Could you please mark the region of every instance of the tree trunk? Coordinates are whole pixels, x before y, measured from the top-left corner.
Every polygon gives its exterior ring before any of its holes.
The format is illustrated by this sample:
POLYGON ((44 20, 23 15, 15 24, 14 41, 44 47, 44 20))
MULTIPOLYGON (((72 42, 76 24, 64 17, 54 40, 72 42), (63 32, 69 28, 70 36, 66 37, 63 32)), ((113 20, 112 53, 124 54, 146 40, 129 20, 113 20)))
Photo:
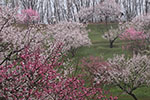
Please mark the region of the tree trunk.
POLYGON ((132 93, 130 93, 128 94, 134 98, 134 100, 138 100, 136 96, 132 93))
POLYGON ((106 16, 105 19, 106 26, 108 26, 108 16, 106 16))
POLYGON ((71 51, 72 57, 76 56, 75 55, 75 52, 73 51, 71 51))
POLYGON ((76 50, 75 49, 71 47, 70 52, 73 58, 74 56, 75 58, 75 54, 76 50))
POLYGON ((113 43, 114 42, 110 41, 110 48, 113 48, 113 43))
POLYGON ((0 100, 6 100, 6 98, 4 97, 0 97, 0 100))

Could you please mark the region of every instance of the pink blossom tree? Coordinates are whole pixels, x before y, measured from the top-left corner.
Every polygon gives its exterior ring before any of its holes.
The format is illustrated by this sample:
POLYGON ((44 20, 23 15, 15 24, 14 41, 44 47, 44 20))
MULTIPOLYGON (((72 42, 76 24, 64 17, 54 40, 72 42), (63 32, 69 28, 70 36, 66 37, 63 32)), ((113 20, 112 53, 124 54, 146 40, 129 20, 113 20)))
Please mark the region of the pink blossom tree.
POLYGON ((83 58, 81 61, 81 62, 80 66, 83 68, 83 72, 84 70, 86 74, 87 72, 87 76, 89 72, 90 74, 89 78, 90 77, 92 76, 93 81, 97 83, 95 84, 100 84, 98 85, 102 86, 106 84, 108 84, 107 77, 108 79, 109 75, 108 73, 105 73, 109 70, 108 67, 105 66, 109 66, 109 64, 106 60, 105 62, 104 59, 97 57, 95 57, 91 56, 87 58, 83 58))
POLYGON ((19 20, 20 21, 24 23, 28 23, 37 22, 39 19, 40 18, 38 12, 34 10, 31 8, 29 9, 25 9, 20 12, 22 13, 17 15, 17 16, 19 20))
POLYGON ((133 28, 131 28, 127 29, 121 36, 120 34, 120 39, 123 40, 139 40, 146 39, 146 34, 144 34, 144 32, 137 31, 133 28))
MULTIPOLYGON (((134 43, 136 43, 131 45, 138 48, 138 44, 141 44, 141 43, 138 43, 142 41, 142 43, 145 42, 143 43, 147 43, 148 42, 149 44, 149 38, 150 34, 149 36, 150 31, 148 27, 150 26, 149 23, 150 23, 149 19, 150 21, 149 17, 150 15, 148 14, 146 15, 138 16, 134 18, 134 19, 129 22, 130 21, 123 23, 119 24, 118 28, 116 29, 111 29, 103 35, 103 38, 107 39, 110 43, 111 46, 111 43, 115 41, 119 36, 121 40, 127 41, 133 43, 133 41, 135 41, 134 43)), ((141 45, 145 45, 143 44, 141 45)))
POLYGON ((87 87, 83 86, 85 85, 84 81, 76 77, 62 77, 61 73, 58 73, 58 68, 64 63, 60 60, 62 56, 60 52, 62 48, 61 49, 61 45, 58 45, 58 46, 52 54, 50 58, 43 60, 44 59, 41 55, 40 57, 40 53, 39 49, 35 51, 31 52, 27 51, 30 49, 26 49, 20 54, 21 59, 19 60, 14 61, 12 64, 4 66, 0 66, 0 93, 0 97, 4 99, 17 99, 19 100, 26 99, 30 100, 31 99, 46 100, 44 99, 63 100, 85 100, 89 99, 100 100, 117 100, 117 97, 111 97, 113 96, 108 97, 104 95, 106 95, 101 88, 91 87, 87 87))
POLYGON ((120 33, 120 37, 119 35, 120 39, 127 42, 124 46, 123 44, 123 48, 126 49, 133 51, 135 53, 139 52, 147 47, 147 38, 148 38, 147 34, 144 33, 144 30, 143 32, 139 31, 137 31, 133 28, 128 28, 130 29, 125 30, 125 32, 121 34, 120 33))

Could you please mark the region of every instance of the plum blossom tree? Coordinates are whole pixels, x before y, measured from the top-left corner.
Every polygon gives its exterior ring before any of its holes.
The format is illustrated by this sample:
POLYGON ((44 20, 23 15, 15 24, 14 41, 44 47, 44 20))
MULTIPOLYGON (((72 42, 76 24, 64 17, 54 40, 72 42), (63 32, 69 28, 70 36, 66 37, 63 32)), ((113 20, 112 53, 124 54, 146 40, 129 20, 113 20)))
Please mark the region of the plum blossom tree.
POLYGON ((44 59, 40 54, 41 51, 39 49, 31 52, 27 51, 30 49, 26 48, 22 52, 20 56, 21 58, 19 62, 19 60, 13 61, 13 63, 9 65, 1 66, 0 67, 0 93, 0 97, 4 99, 16 99, 20 100, 25 99, 31 100, 29 99, 48 100, 85 100, 89 99, 100 100, 117 100, 117 97, 115 97, 109 96, 111 97, 106 96, 105 92, 100 88, 92 87, 87 87, 83 86, 85 85, 84 81, 76 77, 62 77, 61 73, 58 73, 58 69, 62 64, 63 63, 60 59, 62 58, 61 53, 60 53, 62 49, 61 45, 58 45, 50 58, 43 60, 44 59))
POLYGON ((45 93, 48 90, 46 90, 42 92, 43 89, 45 89, 47 88, 43 86, 46 84, 47 84, 49 78, 50 79, 51 77, 51 82, 56 78, 56 74, 55 70, 52 69, 56 66, 62 65, 61 64, 61 62, 58 62, 59 59, 61 55, 60 53, 61 49, 61 45, 58 45, 54 52, 50 55, 52 55, 51 58, 43 60, 44 58, 40 56, 40 52, 42 52, 38 49, 31 53, 28 48, 26 48, 22 51, 21 55, 18 55, 20 59, 21 60, 12 61, 12 64, 5 65, 0 67, 1 74, 0 75, 0 86, 1 84, 0 96, 5 98, 6 99, 30 99, 32 98, 33 100, 34 96, 38 99, 42 96, 46 96, 45 93), (47 64, 45 63, 49 62, 52 64, 47 64), (47 71, 47 75, 46 73, 47 71))
MULTIPOLYGON (((139 41, 140 43, 141 41, 141 40, 146 43, 147 41, 149 44, 150 39, 149 41, 150 34, 149 36, 150 31, 149 29, 150 23, 149 25, 150 21, 150 14, 146 14, 148 15, 143 15, 135 17, 133 20, 123 23, 120 23, 117 29, 111 29, 103 35, 104 38, 108 40, 109 40, 111 46, 111 43, 119 37, 120 37, 121 40, 125 40, 129 42, 130 41, 132 43, 133 43, 133 41, 135 41, 134 43, 136 44, 130 44, 128 47, 130 46, 130 45, 138 48, 139 41)), ((144 45, 143 43, 142 45, 144 45)))
MULTIPOLYGON (((78 12, 78 16, 80 20, 80 22, 87 22, 94 16, 99 16, 105 20, 106 24, 107 24, 109 17, 110 19, 119 20, 119 16, 121 15, 121 11, 119 3, 118 5, 115 0, 104 0, 104 1, 98 4, 96 5, 98 6, 87 8, 85 8, 81 10, 78 12)), ((104 38, 108 40, 110 44, 110 48, 113 48, 113 44, 118 37, 119 31, 120 33, 119 29, 111 29, 111 30, 103 35, 103 39, 104 38)))
POLYGON ((73 22, 61 22, 59 23, 54 25, 53 31, 52 31, 54 35, 53 38, 57 41, 62 41, 64 44, 64 51, 70 51, 72 54, 73 57, 75 54, 76 49, 79 47, 83 46, 87 46, 91 45, 91 42, 88 36, 88 31, 86 29, 86 25, 81 24, 83 23, 73 22))
POLYGON ((125 57, 126 56, 118 56, 114 57, 111 61, 110 59, 109 62, 111 66, 111 71, 110 69, 109 73, 111 77, 111 81, 122 90, 133 97, 136 100, 137 100, 136 96, 134 95, 133 91, 140 87, 144 85, 150 85, 150 80, 149 82, 150 75, 148 74, 150 71, 150 66, 149 57, 145 55, 144 56, 140 55, 133 55, 133 57, 127 60, 125 57))
POLYGON ((93 81, 97 84, 98 84, 102 86, 106 84, 107 83, 109 82, 106 80, 109 75, 110 74, 106 73, 108 71, 108 67, 104 67, 107 66, 109 66, 109 64, 106 60, 105 62, 104 59, 97 57, 89 56, 91 57, 81 59, 81 63, 80 66, 84 69, 82 70, 86 72, 84 73, 90 73, 90 76, 88 77, 92 76, 93 81))
MULTIPOLYGON (((12 58, 12 55, 16 54, 22 50, 25 46, 30 46, 30 48, 34 49, 38 47, 38 48, 42 48, 45 49, 47 45, 47 47, 51 47, 53 44, 50 38, 52 35, 52 33, 50 33, 51 25, 37 25, 39 24, 33 25, 27 25, 29 26, 24 25, 20 26, 22 25, 16 23, 18 20, 16 16, 18 10, 10 9, 7 7, 1 7, 0 16, 0 23, 1 21, 0 28, 0 37, 0 53, 1 57, 0 60, 0 64, 4 63, 4 61, 9 60, 12 58)), ((45 51, 44 49, 43 51, 45 51)), ((47 49, 48 51, 48 48, 47 49)))
POLYGON ((1 54, 4 56, 0 59, 4 59, 3 60, 0 64, 4 63, 5 59, 10 60, 12 57, 14 55, 21 51, 23 48, 27 46, 34 50, 36 48, 41 48, 43 50, 43 54, 50 51, 47 50, 51 50, 50 49, 53 45, 52 41, 51 41, 50 37, 52 37, 52 35, 48 30, 46 26, 45 27, 41 25, 29 25, 25 30, 24 27, 20 27, 16 25, 12 25, 6 28, 3 28, 3 29, 0 34, 1 34, 2 41, 1 44, 1 54))
POLYGON ((40 18, 38 12, 34 10, 31 8, 27 9, 25 9, 20 12, 22 13, 17 15, 17 16, 20 22, 24 23, 28 23, 37 22, 40 18))
POLYGON ((108 68, 109 68, 107 72, 106 73, 110 74, 108 75, 110 76, 105 79, 110 82, 107 82, 115 85, 120 88, 120 89, 134 98, 134 100, 137 100, 137 98, 133 92, 137 89, 143 86, 144 85, 149 86, 150 84, 150 79, 149 81, 150 75, 150 64, 149 57, 145 55, 142 55, 144 56, 137 54, 139 55, 133 55, 133 57, 129 59, 125 59, 127 58, 123 55, 121 56, 118 55, 111 59, 108 59, 108 64, 107 66, 103 65, 108 68))
POLYGON ((51 49, 55 43, 55 42, 59 42, 63 43, 63 51, 66 52, 71 51, 71 52, 74 56, 74 53, 75 49, 81 46, 83 46, 90 45, 91 43, 89 38, 88 37, 88 31, 86 30, 86 26, 80 23, 74 22, 63 22, 53 25, 48 25, 32 24, 24 25, 16 23, 19 19, 16 16, 17 13, 12 13, 16 11, 12 10, 9 11, 11 11, 10 13, 6 10, 2 10, 0 14, 1 16, 0 21, 5 24, 3 24, 1 25, 1 29, 0 33, 1 37, 0 42, 1 40, 0 47, 0 52, 2 57, 0 59, 2 59, 2 62, 1 60, 0 64, 4 63, 4 61, 9 60, 13 57, 11 56, 16 54, 25 47, 28 46, 34 50, 37 47, 43 50, 43 54, 46 56, 48 53, 52 51, 52 49, 51 49), (8 14, 12 14, 9 18, 8 14), (10 20, 8 22, 6 19, 8 19, 10 20), (6 15, 7 13, 7 17, 6 15))
POLYGON ((109 47, 112 48, 113 48, 113 45, 114 43, 118 38, 120 34, 120 30, 118 29, 119 28, 115 29, 111 27, 112 28, 107 31, 109 32, 105 32, 104 35, 102 35, 103 38, 109 41, 109 47))
POLYGON ((138 31, 142 31, 146 34, 149 34, 149 30, 150 32, 149 28, 150 24, 149 25, 150 21, 150 14, 145 14, 147 15, 143 15, 137 16, 130 21, 126 22, 121 25, 120 24, 120 28, 123 28, 121 29, 125 31, 126 29, 133 28, 138 31))
POLYGON ((121 11, 119 3, 118 5, 115 0, 104 0, 104 1, 98 4, 94 7, 86 8, 82 9, 78 12, 78 16, 80 19, 80 21, 86 22, 94 16, 101 16, 99 17, 104 18, 106 23, 107 23, 109 17, 110 18, 118 19, 118 15, 119 16, 121 15, 121 11))
POLYGON ((145 32, 137 31, 133 28, 130 28, 128 29, 123 33, 119 36, 120 39, 127 42, 127 43, 123 45, 123 49, 127 49, 133 51, 135 53, 139 52, 147 48, 147 38, 148 38, 147 34, 143 33, 145 32))

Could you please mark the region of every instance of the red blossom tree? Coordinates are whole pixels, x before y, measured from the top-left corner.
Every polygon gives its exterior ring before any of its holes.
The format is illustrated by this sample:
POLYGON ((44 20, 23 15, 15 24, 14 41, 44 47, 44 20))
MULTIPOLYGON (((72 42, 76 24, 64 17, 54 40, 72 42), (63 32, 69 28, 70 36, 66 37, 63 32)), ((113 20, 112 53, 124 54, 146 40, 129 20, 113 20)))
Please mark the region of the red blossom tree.
POLYGON ((100 88, 92 87, 85 87, 85 83, 82 79, 75 77, 63 77, 60 72, 59 74, 58 71, 59 68, 62 64, 61 57, 62 57, 60 52, 62 48, 61 49, 61 45, 58 45, 53 52, 50 57, 44 60, 43 61, 44 57, 40 56, 40 52, 39 50, 33 51, 35 52, 27 51, 30 49, 25 49, 20 56, 21 58, 22 59, 13 62, 12 64, 4 66, 0 66, 0 97, 4 99, 15 99, 20 100, 24 99, 29 100, 33 99, 44 100, 52 100, 50 99, 57 100, 86 100, 90 99, 97 100, 117 100, 117 97, 108 96, 104 96, 106 95, 104 91, 100 88))
POLYGON ((103 85, 107 83, 108 82, 107 79, 109 75, 108 76, 107 70, 108 72, 108 67, 105 66, 109 66, 109 63, 105 61, 104 60, 104 59, 97 57, 95 57, 91 56, 87 58, 83 58, 81 61, 81 67, 82 67, 84 71, 86 71, 87 74, 89 72, 92 77, 94 77, 94 81, 98 84, 103 85))

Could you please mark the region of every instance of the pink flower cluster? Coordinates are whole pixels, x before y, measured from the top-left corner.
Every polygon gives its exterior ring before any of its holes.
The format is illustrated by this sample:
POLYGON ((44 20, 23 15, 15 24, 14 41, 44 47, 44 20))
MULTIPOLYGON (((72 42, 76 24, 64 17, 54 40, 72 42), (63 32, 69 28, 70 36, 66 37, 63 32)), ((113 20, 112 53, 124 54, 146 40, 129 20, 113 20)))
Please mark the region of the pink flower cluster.
POLYGON ((120 39, 123 40, 142 40, 147 38, 147 35, 143 33, 145 32, 143 32, 137 31, 133 28, 128 28, 130 29, 126 29, 124 33, 120 35, 120 39))
POLYGON ((80 61, 82 62, 81 66, 85 71, 90 73, 90 74, 94 76, 94 81, 98 84, 102 85, 106 83, 107 83, 107 79, 109 75, 108 76, 107 70, 108 72, 109 68, 105 66, 109 66, 109 63, 103 60, 102 58, 90 56, 91 57, 85 58, 84 58, 80 61))
POLYGON ((127 42, 127 43, 122 46, 122 49, 125 49, 133 51, 135 53, 137 53, 143 50, 147 47, 147 43, 148 35, 143 32, 139 31, 137 31, 133 28, 128 28, 130 29, 124 30, 126 31, 119 36, 121 40, 123 40, 127 42))
POLYGON ((25 9, 20 12, 22 13, 17 15, 17 16, 20 21, 25 23, 29 22, 38 21, 40 17, 38 12, 34 10, 31 8, 29 9, 25 9))

